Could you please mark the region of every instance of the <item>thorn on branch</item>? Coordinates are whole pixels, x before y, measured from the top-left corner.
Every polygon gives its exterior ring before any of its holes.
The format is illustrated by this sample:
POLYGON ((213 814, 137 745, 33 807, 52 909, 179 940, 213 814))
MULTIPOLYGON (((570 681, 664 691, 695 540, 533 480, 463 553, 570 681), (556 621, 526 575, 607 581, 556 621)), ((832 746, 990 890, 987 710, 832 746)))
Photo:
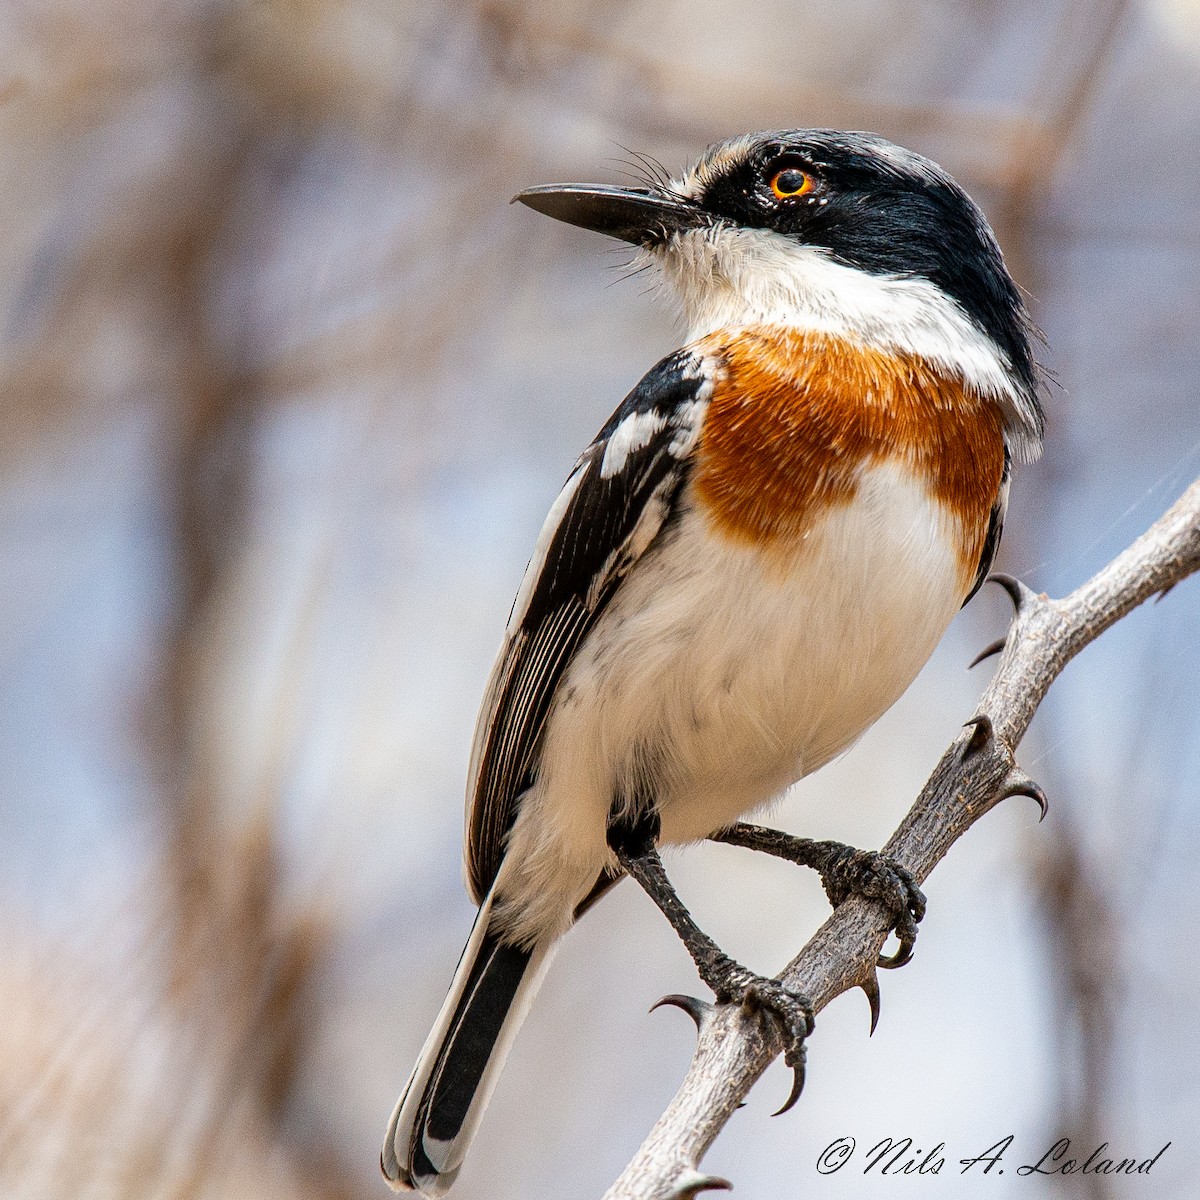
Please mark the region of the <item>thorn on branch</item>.
POLYGON ((1002 636, 989 644, 975 656, 968 665, 967 669, 970 670, 984 661, 993 656, 1000 653, 1006 646, 1007 638, 1002 636))
POLYGON ((963 758, 969 757, 980 752, 994 738, 994 728, 990 717, 986 714, 977 714, 964 723, 963 727, 972 729, 971 735, 964 749, 963 758))
POLYGON ((1014 765, 1005 780, 1003 786, 1002 799, 1020 795, 1026 796, 1036 801, 1040 809, 1039 822, 1044 820, 1049 808, 1048 800, 1044 791, 1040 785, 1019 767, 1014 765))
POLYGON ((677 1007, 686 1013, 694 1022, 699 1033, 713 1012, 713 1005, 699 998, 681 994, 671 994, 663 997, 654 1004, 649 1011, 652 1012, 661 1007, 668 1006, 677 1007))
POLYGON ((879 1019, 881 1004, 881 992, 877 972, 872 970, 866 980, 859 985, 867 997, 870 1008, 870 1025, 869 1036, 874 1034, 879 1019))
POLYGON ((700 1192, 711 1190, 732 1190, 732 1185, 730 1181, 721 1177, 705 1174, 690 1166, 682 1170, 666 1194, 669 1200, 689 1200, 700 1192))

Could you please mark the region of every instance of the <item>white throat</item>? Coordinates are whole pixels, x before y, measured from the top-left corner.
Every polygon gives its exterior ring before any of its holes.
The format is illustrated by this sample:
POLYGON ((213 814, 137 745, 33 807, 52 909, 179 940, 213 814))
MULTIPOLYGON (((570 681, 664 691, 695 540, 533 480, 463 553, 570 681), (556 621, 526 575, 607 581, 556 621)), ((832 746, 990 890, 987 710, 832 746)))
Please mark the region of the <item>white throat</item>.
POLYGON ((961 378, 979 393, 993 397, 1004 412, 1009 443, 1017 457, 1030 462, 1040 451, 1037 418, 1028 395, 1015 383, 1003 352, 963 311, 958 304, 928 280, 890 276, 876 276, 836 262, 820 248, 804 246, 773 231, 720 226, 680 233, 651 254, 682 307, 689 342, 719 330, 762 324, 776 324, 846 337, 880 349, 916 355, 961 378))

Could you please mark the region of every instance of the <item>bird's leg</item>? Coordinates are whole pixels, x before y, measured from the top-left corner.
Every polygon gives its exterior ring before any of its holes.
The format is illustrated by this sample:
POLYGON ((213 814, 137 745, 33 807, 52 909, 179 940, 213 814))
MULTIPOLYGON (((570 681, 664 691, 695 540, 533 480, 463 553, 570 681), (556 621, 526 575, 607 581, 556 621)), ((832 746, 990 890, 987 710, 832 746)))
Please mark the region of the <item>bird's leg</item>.
POLYGON ((881 902, 893 917, 893 929, 901 943, 895 955, 879 958, 879 966, 900 967, 911 959, 919 923, 925 914, 926 899, 911 873, 901 865, 878 852, 860 850, 834 841, 814 841, 749 823, 737 823, 709 836, 712 840, 763 852, 818 871, 829 900, 835 908, 851 894, 858 894, 881 902))
POLYGON ((700 929, 670 883, 653 841, 631 844, 613 839, 612 848, 621 866, 643 889, 666 916, 696 964, 700 977, 721 1001, 758 1007, 772 1014, 781 1023, 785 1036, 785 1060, 793 1071, 793 1089, 781 1113, 792 1106, 803 1088, 805 1067, 804 1041, 813 1029, 813 1010, 810 1000, 788 990, 780 981, 758 975, 738 963, 722 951, 711 938, 700 929))

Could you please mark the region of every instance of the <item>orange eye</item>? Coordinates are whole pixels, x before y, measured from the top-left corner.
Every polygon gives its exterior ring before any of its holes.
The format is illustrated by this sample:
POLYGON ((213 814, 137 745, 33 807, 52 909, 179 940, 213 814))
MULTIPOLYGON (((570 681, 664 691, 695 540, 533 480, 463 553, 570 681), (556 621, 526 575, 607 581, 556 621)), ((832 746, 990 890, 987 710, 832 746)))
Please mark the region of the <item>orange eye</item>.
POLYGON ((796 167, 788 167, 776 173, 771 180, 771 188, 776 197, 783 199, 788 199, 803 195, 812 191, 814 186, 812 177, 806 172, 796 167))

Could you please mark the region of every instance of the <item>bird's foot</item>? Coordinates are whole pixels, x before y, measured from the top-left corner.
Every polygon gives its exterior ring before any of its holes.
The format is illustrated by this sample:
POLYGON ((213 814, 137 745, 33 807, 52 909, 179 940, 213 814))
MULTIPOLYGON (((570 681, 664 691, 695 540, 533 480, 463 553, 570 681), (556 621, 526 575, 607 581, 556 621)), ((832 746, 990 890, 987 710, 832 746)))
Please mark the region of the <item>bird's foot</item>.
POLYGON ((861 850, 838 843, 828 843, 833 848, 827 867, 819 868, 826 892, 835 909, 850 895, 855 894, 880 901, 893 917, 892 929, 901 944, 893 955, 879 957, 880 967, 893 968, 905 965, 912 958, 918 925, 925 915, 926 899, 911 872, 894 860, 876 851, 861 850))
POLYGON ((741 1004, 745 1009, 764 1011, 777 1021, 784 1034, 784 1060, 793 1072, 792 1090, 784 1104, 775 1115, 779 1115, 789 1110, 801 1094, 805 1079, 806 1060, 805 1041, 814 1029, 814 1012, 812 1003, 808 998, 792 991, 777 979, 757 975, 722 953, 700 966, 702 978, 721 1002, 741 1004))
POLYGON ((820 875, 827 895, 835 908, 853 893, 881 902, 893 917, 892 929, 901 943, 896 953, 879 959, 879 966, 900 967, 911 959, 918 925, 925 913, 926 901, 912 874, 897 862, 878 852, 861 850, 835 841, 816 841, 748 823, 737 823, 713 835, 711 839, 770 854, 799 865, 815 869, 820 875))
MULTIPOLYGON (((639 883, 668 919, 688 950, 702 979, 720 1001, 740 1004, 747 1009, 768 1012, 783 1029, 785 1048, 784 1059, 793 1071, 793 1088, 780 1113, 785 1112, 794 1104, 803 1087, 805 1070, 805 1040, 813 1029, 814 1013, 811 1001, 785 987, 780 981, 756 975, 730 958, 698 927, 669 882, 654 844, 650 840, 633 849, 615 838, 612 848, 622 868, 639 883)), ((666 1000, 686 1009, 700 1027, 705 1009, 680 997, 670 997, 666 1000)))

